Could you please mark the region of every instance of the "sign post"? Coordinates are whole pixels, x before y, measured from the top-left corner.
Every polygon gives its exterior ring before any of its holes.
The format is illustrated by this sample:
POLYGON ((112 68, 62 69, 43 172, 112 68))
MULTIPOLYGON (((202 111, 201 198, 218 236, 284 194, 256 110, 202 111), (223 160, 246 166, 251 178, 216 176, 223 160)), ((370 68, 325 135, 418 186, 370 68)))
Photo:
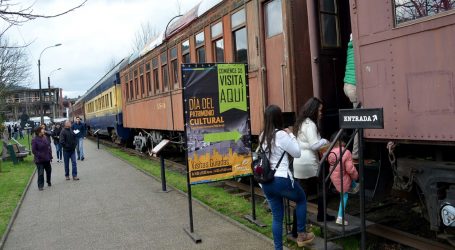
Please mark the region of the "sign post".
MULTIPOLYGON (((161 171, 162 192, 168 193, 166 186, 165 166, 165 164, 164 153, 163 155, 162 152, 160 155, 161 171)), ((164 147, 170 143, 170 140, 166 139, 163 139, 161 142, 152 149, 152 155, 153 155, 157 156, 158 154, 164 147)))
POLYGON ((100 143, 99 134, 100 129, 96 130, 94 133, 97 137, 97 149, 101 148, 99 147, 100 143))
POLYGON ((27 132, 27 136, 29 148, 28 152, 30 156, 31 155, 31 151, 32 151, 30 143, 30 132, 31 128, 29 123, 27 123, 29 122, 25 123, 25 127, 23 128, 25 128, 27 132))
POLYGON ((383 111, 382 107, 377 109, 343 109, 339 111, 339 120, 340 128, 347 129, 358 129, 359 151, 359 173, 360 195, 360 217, 361 223, 360 227, 361 233, 361 249, 366 249, 366 235, 365 212, 365 198, 364 177, 364 173, 363 130, 364 128, 371 129, 383 129, 384 127, 383 111))
POLYGON ((198 242, 194 237, 191 198, 191 185, 247 176, 252 174, 251 166, 252 162, 250 118, 249 113, 249 103, 247 75, 247 66, 243 64, 182 64, 184 122, 186 149, 188 192, 190 219, 190 230, 185 230, 197 244, 198 242))

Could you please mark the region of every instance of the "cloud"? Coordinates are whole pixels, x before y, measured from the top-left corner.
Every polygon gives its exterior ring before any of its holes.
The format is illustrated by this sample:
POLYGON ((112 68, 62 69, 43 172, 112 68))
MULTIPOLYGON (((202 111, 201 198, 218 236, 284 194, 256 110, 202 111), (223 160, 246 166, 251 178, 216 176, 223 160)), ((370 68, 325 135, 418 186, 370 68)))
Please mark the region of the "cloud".
MULTIPOLYGON (((8 34, 15 42, 24 43, 35 41, 27 48, 32 66, 31 87, 38 88, 38 73, 37 62, 41 52, 45 48, 57 43, 62 43, 62 46, 48 49, 41 55, 41 73, 43 86, 47 86, 47 77, 52 70, 62 67, 61 71, 56 72, 52 75, 51 84, 57 87, 62 87, 64 92, 70 97, 75 97, 84 93, 102 77, 107 73, 106 69, 113 57, 119 60, 125 57, 131 52, 133 38, 142 23, 149 21, 154 24, 159 32, 163 30, 170 19, 177 14, 177 1, 147 0, 89 0, 83 7, 60 17, 48 19, 37 19, 26 23, 22 26, 11 29, 8 34)), ((34 3, 34 13, 45 14, 55 14, 79 4, 83 0, 69 0, 63 1, 49 0, 47 1, 22 1, 23 6, 34 3)), ((182 12, 189 10, 201 0, 186 0, 181 2, 182 12)))

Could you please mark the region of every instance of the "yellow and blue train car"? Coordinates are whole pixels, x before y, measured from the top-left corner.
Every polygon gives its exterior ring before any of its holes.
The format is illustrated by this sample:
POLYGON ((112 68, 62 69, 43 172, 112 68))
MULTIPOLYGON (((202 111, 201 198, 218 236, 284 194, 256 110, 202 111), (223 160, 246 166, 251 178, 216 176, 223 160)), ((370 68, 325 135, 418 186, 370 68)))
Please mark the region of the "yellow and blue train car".
POLYGON ((85 122, 89 132, 93 133, 98 130, 99 134, 108 136, 116 141, 125 142, 130 136, 130 129, 123 127, 122 101, 121 88, 119 74, 121 68, 128 64, 128 59, 123 59, 93 86, 80 99, 84 106, 85 118, 85 122))

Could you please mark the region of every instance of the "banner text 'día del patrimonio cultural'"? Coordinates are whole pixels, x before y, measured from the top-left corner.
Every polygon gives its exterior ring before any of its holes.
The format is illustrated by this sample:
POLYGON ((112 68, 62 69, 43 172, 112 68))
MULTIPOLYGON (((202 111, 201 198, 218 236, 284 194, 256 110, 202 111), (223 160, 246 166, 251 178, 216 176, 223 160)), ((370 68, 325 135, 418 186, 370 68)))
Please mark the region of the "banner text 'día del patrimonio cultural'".
POLYGON ((251 139, 247 89, 246 65, 242 64, 183 64, 182 68, 184 116, 185 122, 185 132, 187 147, 188 170, 191 184, 210 182, 243 176, 251 175, 251 139))

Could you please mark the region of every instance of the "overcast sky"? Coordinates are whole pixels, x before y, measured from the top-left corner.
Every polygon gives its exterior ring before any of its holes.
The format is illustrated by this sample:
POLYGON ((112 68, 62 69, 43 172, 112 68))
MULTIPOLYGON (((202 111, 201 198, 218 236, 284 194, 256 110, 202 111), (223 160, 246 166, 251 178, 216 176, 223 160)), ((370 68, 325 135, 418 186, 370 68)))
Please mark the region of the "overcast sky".
MULTIPOLYGON (((140 29, 140 25, 149 21, 154 24, 158 32, 163 31, 168 21, 178 13, 177 7, 179 2, 183 13, 195 6, 201 0, 89 0, 84 6, 72 12, 60 17, 48 19, 38 19, 27 22, 21 26, 10 29, 7 33, 9 39, 20 44, 33 42, 26 50, 28 54, 31 67, 31 78, 29 88, 39 88, 37 61, 42 50, 47 47, 62 42, 62 46, 48 49, 41 55, 41 76, 43 87, 47 87, 47 78, 54 69, 62 68, 62 70, 54 72, 51 77, 51 85, 63 88, 63 94, 69 97, 76 97, 83 94, 103 76, 107 73, 108 66, 114 58, 117 62, 128 55, 132 50, 132 45, 135 33, 140 29)), ((34 3, 33 14, 53 14, 63 11, 79 4, 83 0, 47 0, 19 1, 24 6, 34 3)))

